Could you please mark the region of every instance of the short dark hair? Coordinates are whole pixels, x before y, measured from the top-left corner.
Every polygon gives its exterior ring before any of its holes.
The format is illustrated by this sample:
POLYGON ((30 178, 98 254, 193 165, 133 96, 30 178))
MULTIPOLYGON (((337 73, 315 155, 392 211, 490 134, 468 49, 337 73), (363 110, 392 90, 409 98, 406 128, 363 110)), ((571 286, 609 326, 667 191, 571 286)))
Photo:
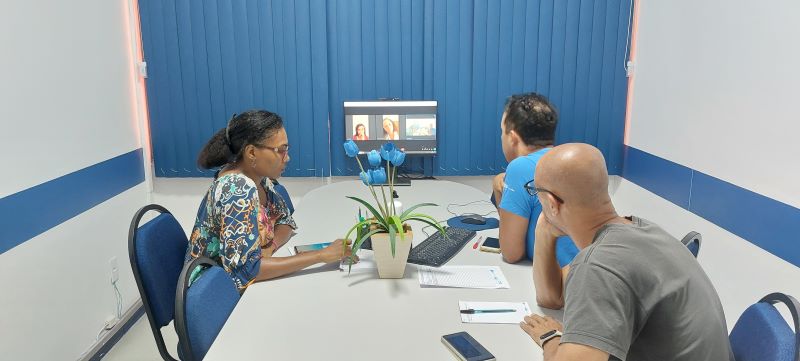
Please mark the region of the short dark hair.
POLYGON ((524 143, 528 145, 551 145, 554 141, 558 117, 557 111, 547 98, 542 95, 535 93, 516 94, 508 98, 504 109, 505 115, 505 123, 506 133, 514 130, 521 138, 524 143))
POLYGON ((250 110, 233 116, 226 126, 213 135, 203 148, 198 156, 198 166, 203 169, 210 169, 222 166, 228 163, 234 163, 240 160, 242 156, 242 150, 249 144, 257 145, 269 138, 284 126, 280 115, 264 110, 250 110))

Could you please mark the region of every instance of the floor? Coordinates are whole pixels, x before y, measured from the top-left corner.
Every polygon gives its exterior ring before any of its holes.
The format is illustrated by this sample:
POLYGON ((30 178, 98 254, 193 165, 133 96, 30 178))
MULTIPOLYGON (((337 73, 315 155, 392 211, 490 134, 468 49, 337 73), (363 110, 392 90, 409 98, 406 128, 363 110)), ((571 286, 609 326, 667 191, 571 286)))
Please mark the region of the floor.
MULTIPOLYGON (((173 213, 188 234, 191 230, 200 200, 209 186, 210 180, 203 178, 156 178, 153 187, 152 202, 162 205, 173 213)), ((145 315, 138 320, 107 354, 102 359, 109 361, 134 361, 161 360, 151 331, 145 315)), ((334 177, 332 178, 283 178, 279 181, 288 189, 295 208, 301 207, 303 197, 307 192, 333 182, 355 180, 351 177, 334 177)), ((463 176, 461 177, 439 177, 439 179, 452 181, 472 186, 485 191, 488 197, 490 192, 492 176, 463 176)), ((162 329, 165 338, 165 342, 172 355, 177 355, 177 346, 178 338, 171 323, 162 329)))

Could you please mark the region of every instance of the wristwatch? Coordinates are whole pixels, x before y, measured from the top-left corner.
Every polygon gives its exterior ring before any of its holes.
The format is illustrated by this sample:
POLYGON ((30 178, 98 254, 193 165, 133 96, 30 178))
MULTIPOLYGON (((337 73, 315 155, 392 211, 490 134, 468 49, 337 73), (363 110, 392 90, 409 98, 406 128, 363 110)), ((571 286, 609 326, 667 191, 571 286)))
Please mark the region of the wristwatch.
POLYGON ((544 344, 548 341, 556 337, 560 337, 563 335, 561 331, 556 330, 552 330, 542 334, 539 338, 539 342, 537 343, 541 346, 539 347, 544 347, 544 344))

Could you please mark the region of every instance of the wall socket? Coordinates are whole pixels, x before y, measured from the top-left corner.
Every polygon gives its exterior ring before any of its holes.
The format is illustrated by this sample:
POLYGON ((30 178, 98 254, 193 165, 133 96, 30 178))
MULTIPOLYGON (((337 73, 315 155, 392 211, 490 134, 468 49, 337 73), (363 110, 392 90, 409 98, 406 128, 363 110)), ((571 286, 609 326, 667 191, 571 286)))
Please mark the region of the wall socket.
POLYGON ((111 282, 112 284, 117 282, 119 278, 118 265, 117 259, 116 257, 112 257, 109 261, 109 262, 111 269, 111 282))

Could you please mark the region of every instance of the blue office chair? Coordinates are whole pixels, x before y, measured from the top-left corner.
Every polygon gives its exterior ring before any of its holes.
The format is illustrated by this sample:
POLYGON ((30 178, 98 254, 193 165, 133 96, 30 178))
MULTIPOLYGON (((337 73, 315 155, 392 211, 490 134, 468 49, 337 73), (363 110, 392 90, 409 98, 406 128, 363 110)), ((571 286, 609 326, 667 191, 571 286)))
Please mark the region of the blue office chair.
POLYGON ((186 264, 181 273, 175 297, 175 325, 179 340, 179 353, 184 361, 202 360, 238 302, 240 296, 232 280, 225 270, 212 260, 206 257, 199 257, 186 264), (197 266, 205 267, 199 277, 190 285, 190 277, 197 266))
POLYGON ((736 323, 730 335, 731 345, 736 361, 800 361, 800 320, 798 316, 800 305, 797 300, 790 296, 780 293, 773 293, 766 296, 745 310, 736 323), (790 327, 780 313, 772 304, 783 302, 789 309, 794 321, 794 332, 790 327))
POLYGON ((693 231, 687 234, 681 241, 689 250, 696 258, 698 255, 702 240, 702 237, 700 233, 693 231))
POLYGON ((161 329, 174 319, 175 290, 184 260, 188 240, 181 226, 170 212, 160 205, 152 204, 142 208, 135 213, 130 226, 128 239, 130 263, 148 320, 160 354, 164 360, 175 361, 166 349, 161 329), (139 222, 146 213, 152 210, 159 212, 158 216, 139 227, 139 222))
POLYGON ((294 213, 294 207, 288 192, 286 188, 283 185, 279 184, 277 180, 271 180, 273 184, 275 190, 281 197, 284 201, 288 209, 289 209, 290 215, 294 213))

